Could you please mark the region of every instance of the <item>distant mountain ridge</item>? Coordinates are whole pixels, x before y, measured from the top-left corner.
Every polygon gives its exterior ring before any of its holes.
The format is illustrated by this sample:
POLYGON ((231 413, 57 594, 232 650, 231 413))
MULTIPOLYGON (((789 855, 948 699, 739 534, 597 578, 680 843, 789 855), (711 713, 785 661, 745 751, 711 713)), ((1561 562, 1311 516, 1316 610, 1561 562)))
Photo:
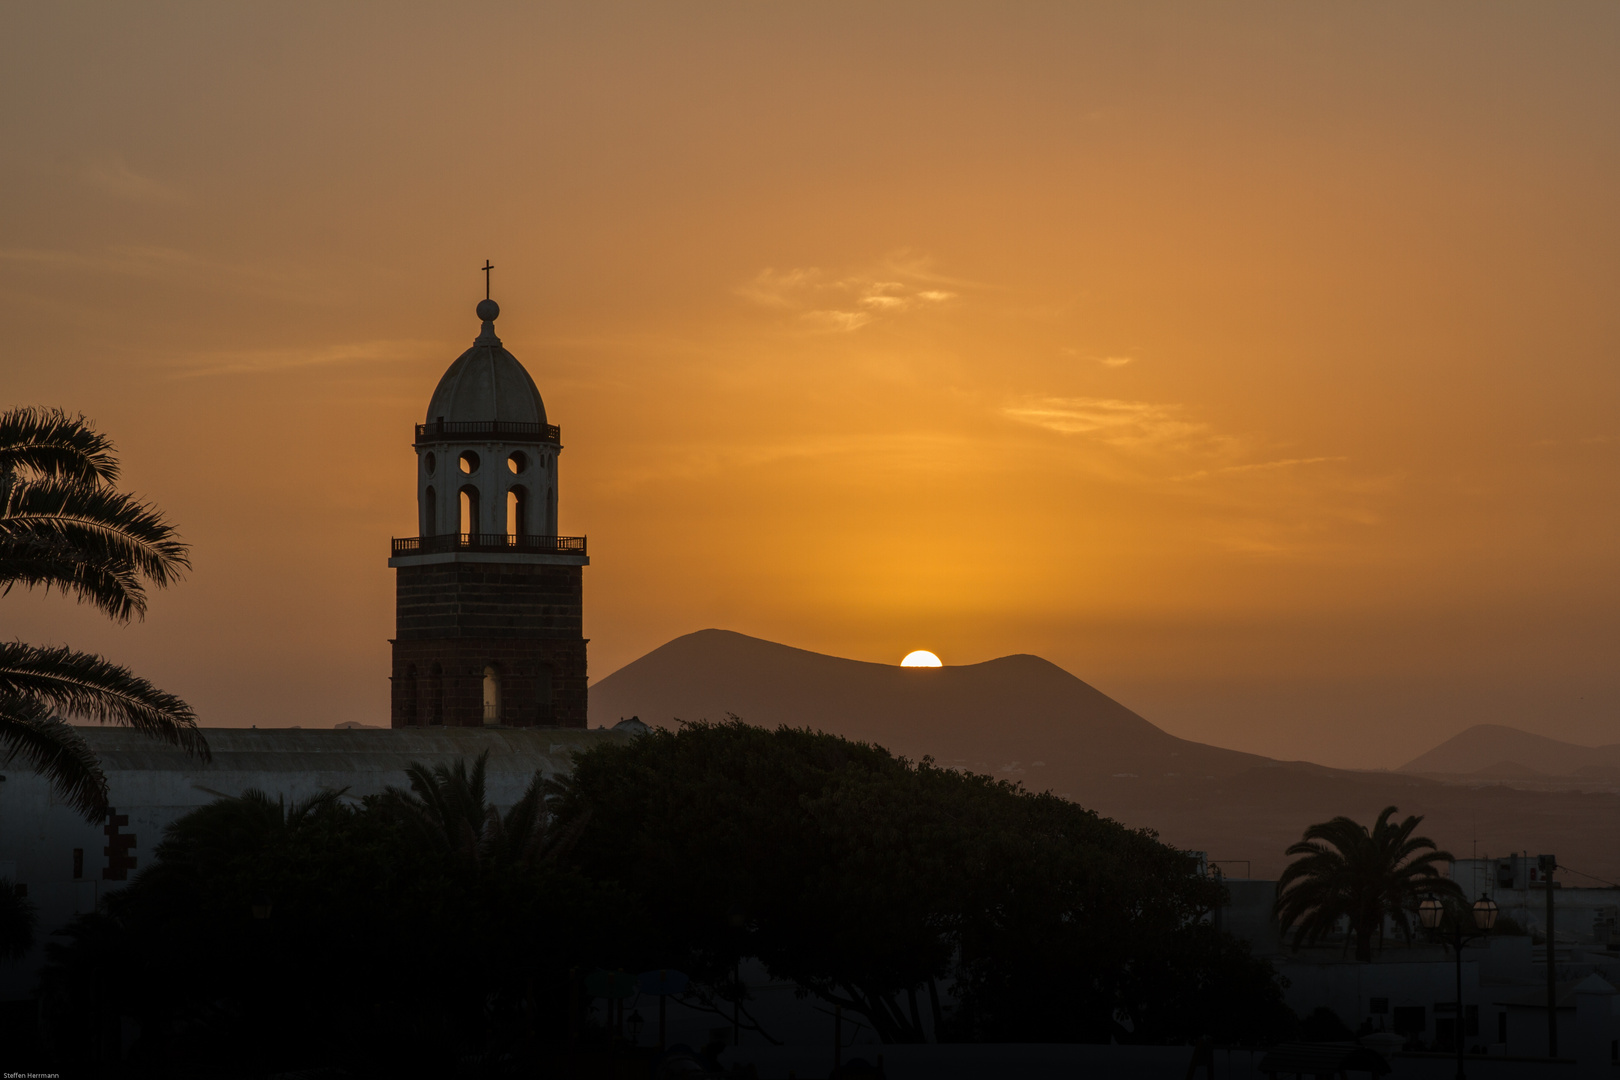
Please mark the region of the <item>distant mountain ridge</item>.
POLYGON ((758 726, 810 727, 877 743, 914 759, 930 753, 943 764, 1025 780, 1032 787, 1067 791, 1080 776, 1175 773, 1224 776, 1253 767, 1269 759, 1176 738, 1050 661, 1023 653, 975 664, 934 668, 909 668, 833 657, 723 630, 709 629, 676 638, 590 687, 590 723, 607 726, 634 714, 650 725, 671 726, 675 720, 722 720, 729 711, 758 726))
POLYGON ((1481 724, 1469 728, 1403 766, 1399 771, 1407 773, 1509 778, 1519 776, 1573 777, 1611 774, 1620 768, 1620 743, 1589 747, 1557 740, 1503 725, 1481 724))
MULTIPOLYGON (((912 669, 832 657, 724 630, 704 630, 675 639, 597 682, 590 689, 590 724, 609 727, 633 714, 650 725, 671 727, 675 720, 723 720, 728 711, 755 725, 806 727, 878 744, 913 759, 931 754, 939 763, 1020 781, 1034 791, 1052 791, 1132 827, 1155 829, 1167 843, 1227 861, 1226 871, 1275 878, 1286 862, 1283 852, 1310 825, 1342 814, 1370 823, 1386 805, 1424 817, 1422 831, 1453 852, 1485 855, 1519 850, 1556 851, 1591 873, 1620 878, 1620 792, 1547 788, 1530 771, 1552 760, 1530 754, 1521 743, 1482 744, 1477 756, 1457 759, 1478 775, 1440 777, 1452 761, 1421 756, 1403 772, 1357 772, 1276 760, 1176 738, 1061 668, 1033 655, 1012 655, 973 665, 912 669)), ((1504 728, 1511 735, 1557 747, 1569 745, 1504 728)), ((1593 750, 1574 747, 1591 766, 1593 750)))

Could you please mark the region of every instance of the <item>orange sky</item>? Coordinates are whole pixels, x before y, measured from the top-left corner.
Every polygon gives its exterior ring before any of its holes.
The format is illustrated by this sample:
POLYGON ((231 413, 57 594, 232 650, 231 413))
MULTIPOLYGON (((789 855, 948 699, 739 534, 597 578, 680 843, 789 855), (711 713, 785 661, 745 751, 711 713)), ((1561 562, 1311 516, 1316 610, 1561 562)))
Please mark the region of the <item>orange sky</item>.
POLYGON ((534 375, 562 432, 561 527, 590 536, 586 626, 596 678, 680 633, 715 625, 839 655, 893 662, 918 647, 958 664, 1026 651, 1054 660, 1179 736, 1343 765, 1395 766, 1474 721, 1503 722, 1582 742, 1620 741, 1620 363, 1620 9, 1610 4, 813 4, 283 7, 7 5, 0 20, 0 399, 81 409, 117 439, 131 486, 161 503, 194 546, 195 571, 138 625, 117 629, 61 599, 13 593, 0 604, 3 633, 103 650, 191 700, 209 725, 385 723, 393 595, 386 540, 415 532, 411 434, 439 373, 474 337, 483 259, 493 260, 502 338, 534 375))

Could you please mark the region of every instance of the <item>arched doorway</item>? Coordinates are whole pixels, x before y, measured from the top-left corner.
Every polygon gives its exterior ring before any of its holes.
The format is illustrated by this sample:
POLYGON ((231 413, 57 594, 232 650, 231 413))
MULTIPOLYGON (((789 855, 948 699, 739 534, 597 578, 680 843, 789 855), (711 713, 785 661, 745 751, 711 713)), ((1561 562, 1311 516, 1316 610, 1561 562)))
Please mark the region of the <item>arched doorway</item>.
POLYGON ((485 665, 483 676, 483 724, 494 725, 500 723, 502 712, 500 674, 494 665, 485 665))

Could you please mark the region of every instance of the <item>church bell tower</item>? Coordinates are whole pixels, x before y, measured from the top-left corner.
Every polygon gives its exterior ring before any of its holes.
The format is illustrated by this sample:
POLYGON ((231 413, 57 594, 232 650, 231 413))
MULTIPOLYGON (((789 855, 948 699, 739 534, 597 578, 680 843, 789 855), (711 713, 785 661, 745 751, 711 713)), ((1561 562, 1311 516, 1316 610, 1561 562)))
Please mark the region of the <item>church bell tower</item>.
POLYGON ((587 643, 582 634, 582 568, 588 564, 585 537, 558 536, 558 459, 562 449, 559 426, 548 424, 544 403, 531 376, 494 333, 499 306, 487 297, 475 308, 483 328, 471 347, 451 364, 432 395, 425 421, 414 428, 420 536, 394 539, 389 566, 396 569, 396 635, 393 642, 391 726, 587 726, 587 643))

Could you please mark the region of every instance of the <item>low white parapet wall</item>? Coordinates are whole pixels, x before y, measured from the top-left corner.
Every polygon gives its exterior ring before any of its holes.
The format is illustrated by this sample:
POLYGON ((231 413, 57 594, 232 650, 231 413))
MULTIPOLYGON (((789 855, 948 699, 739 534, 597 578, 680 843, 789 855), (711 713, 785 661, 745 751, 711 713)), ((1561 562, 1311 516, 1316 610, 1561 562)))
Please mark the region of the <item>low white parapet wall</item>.
POLYGON ((603 741, 630 737, 605 730, 542 728, 271 729, 203 728, 213 759, 207 763, 127 728, 79 727, 100 760, 108 780, 114 814, 111 821, 90 822, 54 794, 45 778, 18 764, 0 770, 0 875, 26 887, 27 895, 39 908, 41 944, 23 961, 0 964, 0 999, 27 994, 43 961, 43 938, 77 914, 92 910, 103 893, 121 887, 147 864, 166 827, 184 814, 218 798, 256 789, 295 802, 327 790, 345 789, 354 798, 408 785, 406 770, 414 761, 432 766, 489 752, 486 790, 490 804, 504 808, 518 801, 537 770, 549 778, 571 771, 573 754, 603 741))

